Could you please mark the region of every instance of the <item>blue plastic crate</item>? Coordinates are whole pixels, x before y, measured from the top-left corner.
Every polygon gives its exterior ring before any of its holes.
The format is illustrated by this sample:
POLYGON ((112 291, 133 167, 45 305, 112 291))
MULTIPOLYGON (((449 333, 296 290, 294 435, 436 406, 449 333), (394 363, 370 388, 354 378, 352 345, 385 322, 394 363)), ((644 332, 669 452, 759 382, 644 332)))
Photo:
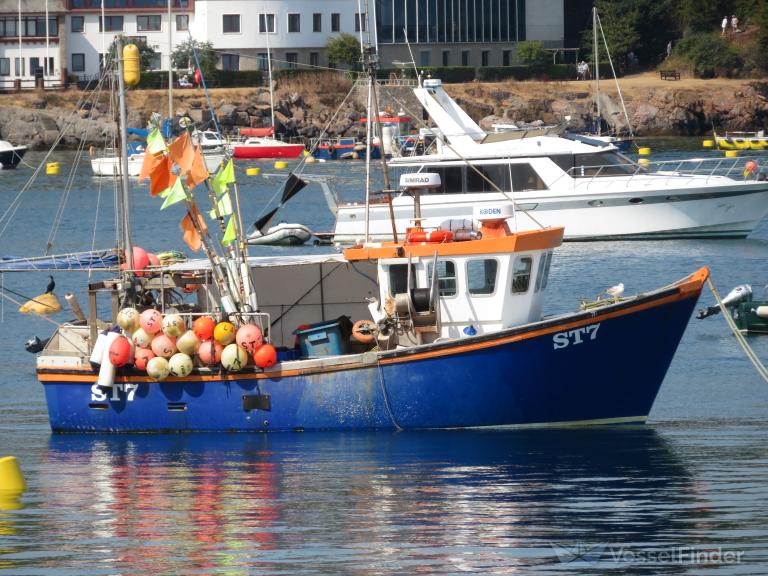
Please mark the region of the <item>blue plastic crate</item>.
POLYGON ((308 328, 295 331, 298 338, 302 357, 319 357, 345 354, 347 347, 342 334, 339 321, 335 320, 328 322, 320 323, 309 326, 308 328))

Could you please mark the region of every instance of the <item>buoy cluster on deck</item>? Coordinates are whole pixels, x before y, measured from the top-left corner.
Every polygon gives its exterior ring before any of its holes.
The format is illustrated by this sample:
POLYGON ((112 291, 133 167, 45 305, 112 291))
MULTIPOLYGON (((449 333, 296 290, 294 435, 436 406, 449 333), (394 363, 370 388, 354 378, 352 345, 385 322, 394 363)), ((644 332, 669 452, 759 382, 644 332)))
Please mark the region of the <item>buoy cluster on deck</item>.
POLYGON ((277 351, 273 345, 265 342, 261 328, 255 324, 247 323, 237 327, 228 321, 216 322, 211 316, 199 316, 189 328, 184 318, 177 314, 163 315, 155 309, 147 309, 140 313, 135 308, 122 308, 117 317, 117 323, 122 332, 110 332, 100 335, 92 353, 91 362, 100 364, 99 383, 105 385, 111 381, 117 368, 131 366, 156 380, 163 380, 170 376, 184 377, 189 375, 196 365, 208 367, 220 366, 229 372, 238 372, 250 365, 265 369, 277 363, 277 351))

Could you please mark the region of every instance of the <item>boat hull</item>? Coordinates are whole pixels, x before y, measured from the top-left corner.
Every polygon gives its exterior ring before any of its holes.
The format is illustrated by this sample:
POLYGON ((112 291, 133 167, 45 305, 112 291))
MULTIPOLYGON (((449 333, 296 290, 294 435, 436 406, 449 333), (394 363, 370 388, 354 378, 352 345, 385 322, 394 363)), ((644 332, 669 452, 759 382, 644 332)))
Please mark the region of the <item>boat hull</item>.
POLYGON ((716 137, 717 148, 725 150, 768 150, 768 137, 716 137))
POLYGON ((97 386, 96 375, 84 369, 39 368, 38 375, 44 387, 53 432, 147 432, 419 429, 534 426, 598 423, 643 422, 647 417, 691 315, 708 272, 704 268, 680 285, 605 307, 567 315, 489 335, 398 350, 289 362, 284 362, 269 370, 238 374, 203 373, 156 383, 138 374, 119 375, 112 386, 97 386))
MULTIPOLYGON (((706 238, 743 238, 749 235, 768 211, 768 181, 703 188, 641 190, 617 192, 593 186, 594 190, 582 192, 578 190, 544 196, 540 193, 522 192, 515 194, 515 206, 520 210, 526 210, 531 217, 519 212, 516 219, 519 230, 531 230, 541 226, 564 226, 566 241, 586 241, 610 239, 642 240, 649 239, 706 238)), ((460 220, 471 218, 473 207, 498 202, 501 194, 472 194, 444 195, 422 195, 420 203, 424 227, 435 228, 448 219, 460 220)), ((338 205, 333 240, 338 243, 355 243, 363 237, 365 221, 363 204, 338 205)), ((373 240, 391 240, 392 228, 388 204, 371 205, 369 220, 370 235, 373 240)), ((404 231, 412 218, 413 204, 409 197, 401 196, 392 201, 398 231, 404 231)))
POLYGON ((0 151, 0 167, 3 169, 13 169, 20 163, 26 151, 26 147, 17 147, 0 151))
POLYGON ((259 159, 282 158, 294 159, 299 157, 305 149, 304 145, 300 144, 294 145, 287 144, 285 145, 244 146, 233 146, 233 157, 240 159, 259 159))

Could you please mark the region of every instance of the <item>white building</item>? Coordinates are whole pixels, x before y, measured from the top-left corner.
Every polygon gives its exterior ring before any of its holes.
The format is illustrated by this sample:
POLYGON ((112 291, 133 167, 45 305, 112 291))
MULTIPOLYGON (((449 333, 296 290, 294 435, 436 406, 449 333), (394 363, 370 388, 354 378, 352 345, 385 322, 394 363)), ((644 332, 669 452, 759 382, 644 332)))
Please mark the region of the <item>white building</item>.
MULTIPOLYGON (((36 70, 44 72, 46 85, 58 85, 75 75, 80 79, 97 76, 101 61, 116 35, 143 38, 158 54, 151 68, 167 71, 172 50, 190 37, 202 42, 211 42, 219 57, 219 67, 226 70, 265 69, 269 52, 276 67, 328 67, 324 47, 329 39, 343 32, 359 36, 362 27, 365 33, 366 18, 360 15, 357 0, 25 0, 0 0, 0 88, 33 87, 36 70)), ((522 40, 541 40, 549 47, 563 47, 565 0, 368 0, 369 9, 376 11, 377 29, 370 35, 379 47, 381 66, 387 68, 395 61, 410 61, 411 50, 418 66, 499 66, 511 64, 515 45, 522 40)))

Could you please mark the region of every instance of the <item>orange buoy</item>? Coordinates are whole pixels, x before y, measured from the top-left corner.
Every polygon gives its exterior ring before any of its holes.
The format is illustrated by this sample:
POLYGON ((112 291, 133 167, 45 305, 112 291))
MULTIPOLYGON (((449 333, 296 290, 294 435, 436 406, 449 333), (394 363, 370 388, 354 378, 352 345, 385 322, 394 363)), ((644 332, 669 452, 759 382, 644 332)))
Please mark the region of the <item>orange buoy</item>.
POLYGON ((147 365, 151 359, 156 357, 152 350, 148 348, 143 348, 139 347, 135 349, 134 358, 134 366, 137 370, 146 371, 147 365))
POLYGON ((431 243, 438 243, 449 242, 453 240, 453 232, 451 231, 440 230, 426 231, 420 230, 422 231, 414 231, 409 234, 407 238, 407 242, 414 243, 422 242, 431 243))
POLYGON ((109 360, 112 365, 116 367, 122 367, 129 363, 130 363, 132 354, 132 344, 130 340, 124 336, 119 336, 112 341, 109 350, 109 360))
POLYGON ((375 337, 374 338, 373 329, 377 326, 370 320, 361 319, 354 323, 352 329, 352 335, 354 339, 361 343, 367 344, 373 342, 375 337))
POLYGON ((193 330, 198 339, 202 341, 210 340, 213 336, 215 326, 215 322, 210 316, 201 316, 194 321, 193 326, 193 330))
POLYGON ((265 368, 273 366, 277 363, 277 353, 275 347, 270 344, 264 344, 253 354, 253 360, 256 365, 261 368, 265 368))
POLYGON ((236 344, 250 353, 253 354, 263 345, 263 336, 261 328, 255 324, 249 323, 239 327, 236 333, 236 344))

